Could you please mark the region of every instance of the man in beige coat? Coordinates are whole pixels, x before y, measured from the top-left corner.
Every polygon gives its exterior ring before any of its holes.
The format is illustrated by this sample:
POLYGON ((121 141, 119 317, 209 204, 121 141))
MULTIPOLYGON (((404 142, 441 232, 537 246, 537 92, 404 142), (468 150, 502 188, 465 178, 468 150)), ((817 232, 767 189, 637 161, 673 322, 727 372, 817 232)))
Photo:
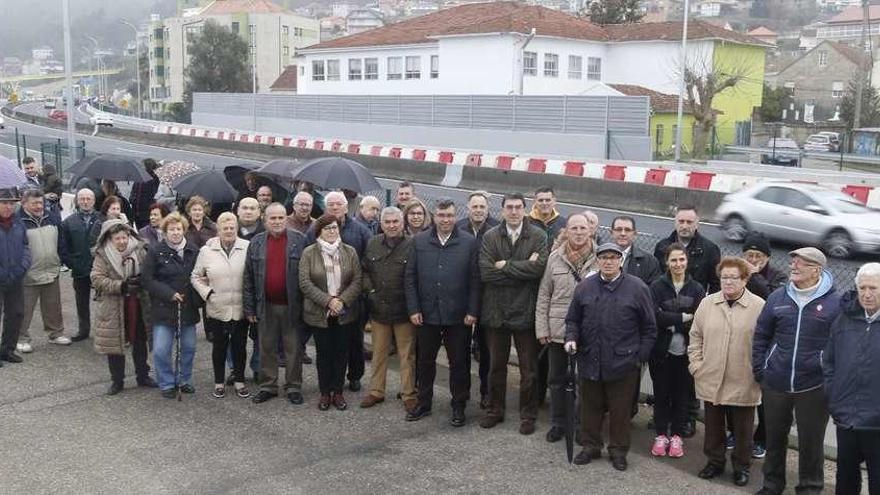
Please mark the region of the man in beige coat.
POLYGON ((733 466, 733 481, 738 486, 745 486, 749 481, 755 409, 761 400, 761 391, 752 374, 751 361, 752 341, 757 321, 765 302, 745 288, 751 271, 742 258, 724 257, 716 268, 721 284, 721 290, 704 298, 695 313, 690 333, 690 343, 688 347, 689 370, 694 377, 697 398, 705 402, 705 428, 704 451, 709 463, 698 473, 699 478, 710 479, 723 474, 726 462, 726 417, 732 417, 732 428, 736 443, 731 458, 733 466))

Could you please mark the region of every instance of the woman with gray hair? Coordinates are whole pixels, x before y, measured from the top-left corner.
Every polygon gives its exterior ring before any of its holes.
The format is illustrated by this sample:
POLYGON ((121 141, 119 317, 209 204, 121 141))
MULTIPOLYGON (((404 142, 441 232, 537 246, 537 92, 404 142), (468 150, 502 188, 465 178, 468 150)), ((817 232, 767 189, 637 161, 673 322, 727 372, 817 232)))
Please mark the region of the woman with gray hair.
POLYGON ((248 327, 248 323, 243 314, 243 287, 246 256, 249 242, 238 237, 238 224, 236 216, 230 212, 224 212, 217 219, 218 236, 209 239, 200 250, 191 277, 192 286, 205 302, 205 328, 212 336, 212 358, 214 374, 213 397, 218 398, 225 398, 225 383, 226 357, 227 347, 231 350, 233 366, 233 381, 236 394, 244 399, 250 395, 244 383, 244 372, 248 327))

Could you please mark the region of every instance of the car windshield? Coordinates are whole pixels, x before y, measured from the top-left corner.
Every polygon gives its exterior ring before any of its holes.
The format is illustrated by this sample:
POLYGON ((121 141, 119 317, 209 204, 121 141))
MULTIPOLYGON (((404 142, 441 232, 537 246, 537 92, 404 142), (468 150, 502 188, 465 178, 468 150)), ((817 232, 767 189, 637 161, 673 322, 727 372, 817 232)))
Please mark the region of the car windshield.
POLYGON ((856 214, 869 213, 873 211, 852 197, 839 193, 828 191, 830 192, 822 192, 818 194, 821 197, 836 210, 843 214, 856 214))

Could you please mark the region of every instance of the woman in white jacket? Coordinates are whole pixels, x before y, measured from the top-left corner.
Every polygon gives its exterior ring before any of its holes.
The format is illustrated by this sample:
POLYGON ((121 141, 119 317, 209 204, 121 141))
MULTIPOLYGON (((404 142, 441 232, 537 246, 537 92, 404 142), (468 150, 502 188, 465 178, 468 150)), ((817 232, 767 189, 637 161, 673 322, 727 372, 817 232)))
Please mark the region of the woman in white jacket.
POLYGON ((567 224, 559 237, 564 237, 564 241, 549 255, 547 265, 539 287, 536 309, 536 337, 542 345, 546 345, 549 356, 549 368, 548 379, 550 391, 551 419, 551 427, 546 436, 547 442, 558 442, 564 435, 564 387, 568 361, 568 356, 564 350, 565 320, 576 286, 581 280, 594 273, 595 249, 592 240, 592 230, 586 217, 582 214, 576 214, 569 217, 567 224))
POLYGON ((250 395, 244 383, 244 373, 248 324, 243 314, 242 291, 246 257, 249 242, 238 237, 238 224, 235 215, 229 212, 224 212, 217 218, 218 236, 209 239, 200 250, 191 278, 192 285, 205 301, 206 309, 205 329, 212 335, 212 357, 214 373, 214 386, 213 395, 216 399, 225 397, 225 386, 226 356, 227 348, 231 349, 233 368, 233 380, 236 394, 244 399, 250 395))

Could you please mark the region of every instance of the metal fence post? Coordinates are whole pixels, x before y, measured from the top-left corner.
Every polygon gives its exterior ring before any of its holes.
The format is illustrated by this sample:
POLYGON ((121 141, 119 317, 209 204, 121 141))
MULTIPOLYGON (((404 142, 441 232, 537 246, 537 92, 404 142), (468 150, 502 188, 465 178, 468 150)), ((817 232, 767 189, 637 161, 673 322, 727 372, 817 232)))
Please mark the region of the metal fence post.
POLYGON ((19 165, 20 167, 21 165, 21 159, 22 161, 21 152, 19 146, 19 132, 16 126, 15 131, 15 137, 16 147, 17 161, 19 165))

